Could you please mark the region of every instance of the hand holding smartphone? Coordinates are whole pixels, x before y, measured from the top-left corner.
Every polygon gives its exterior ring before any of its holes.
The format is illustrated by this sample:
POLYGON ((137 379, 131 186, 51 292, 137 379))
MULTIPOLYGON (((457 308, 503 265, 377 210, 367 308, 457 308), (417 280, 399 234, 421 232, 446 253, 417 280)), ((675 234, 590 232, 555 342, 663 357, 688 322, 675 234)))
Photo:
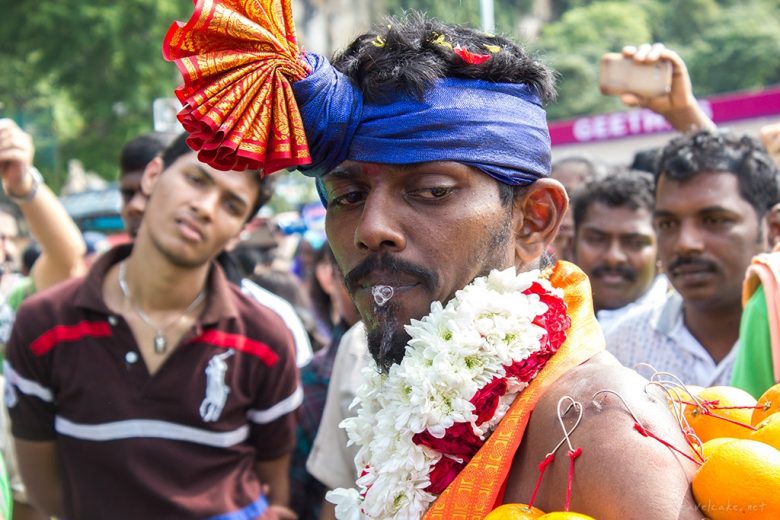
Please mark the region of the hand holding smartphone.
POLYGON ((663 60, 652 63, 640 63, 619 53, 607 53, 601 58, 600 65, 599 86, 602 94, 615 96, 628 93, 648 98, 665 95, 671 93, 672 75, 672 62, 663 60))

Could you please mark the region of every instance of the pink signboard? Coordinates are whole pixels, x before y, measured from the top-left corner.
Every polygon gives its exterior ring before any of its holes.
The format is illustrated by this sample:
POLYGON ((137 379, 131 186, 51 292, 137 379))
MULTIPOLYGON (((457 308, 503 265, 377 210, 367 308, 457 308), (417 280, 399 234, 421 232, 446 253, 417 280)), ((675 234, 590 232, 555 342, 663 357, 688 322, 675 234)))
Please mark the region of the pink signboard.
MULTIPOLYGON (((670 131, 671 128, 662 117, 647 109, 636 109, 634 110, 602 114, 561 121, 550 122, 549 127, 553 146, 558 145, 603 141, 670 131)), ((732 121, 777 115, 780 116, 780 86, 758 92, 745 92, 708 98, 700 101, 700 105, 717 125, 732 121)))

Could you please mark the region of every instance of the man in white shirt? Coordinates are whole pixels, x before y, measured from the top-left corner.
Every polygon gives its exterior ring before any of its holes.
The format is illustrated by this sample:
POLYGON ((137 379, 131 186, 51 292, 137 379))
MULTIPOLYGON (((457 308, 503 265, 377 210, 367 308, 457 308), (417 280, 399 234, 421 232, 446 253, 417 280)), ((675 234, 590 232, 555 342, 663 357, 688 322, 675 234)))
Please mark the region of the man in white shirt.
POLYGON ((330 489, 353 486, 355 479, 355 468, 354 459, 359 447, 352 445, 348 446, 348 438, 345 430, 338 427, 342 420, 356 415, 356 410, 349 409, 358 389, 365 381, 362 371, 368 365, 371 358, 369 353, 365 328, 360 320, 342 336, 333 366, 325 407, 319 429, 306 465, 308 471, 330 489))
POLYGON ((574 197, 572 202, 575 227, 574 250, 574 261, 589 277, 593 292, 593 302, 598 320, 606 335, 630 311, 636 307, 661 301, 666 297, 668 282, 665 276, 658 275, 656 234, 652 226, 653 194, 653 177, 649 173, 636 171, 616 171, 601 179, 588 183, 574 197))
POLYGON ((722 131, 701 131, 674 139, 664 148, 655 184, 656 197, 653 220, 658 239, 659 256, 666 274, 679 295, 671 297, 659 305, 631 313, 607 337, 607 347, 626 367, 649 362, 656 370, 672 372, 687 383, 704 386, 729 383, 733 364, 734 348, 738 340, 741 311, 741 286, 745 271, 752 257, 767 248, 766 229, 762 222, 767 211, 778 199, 778 172, 767 153, 755 139, 722 131))

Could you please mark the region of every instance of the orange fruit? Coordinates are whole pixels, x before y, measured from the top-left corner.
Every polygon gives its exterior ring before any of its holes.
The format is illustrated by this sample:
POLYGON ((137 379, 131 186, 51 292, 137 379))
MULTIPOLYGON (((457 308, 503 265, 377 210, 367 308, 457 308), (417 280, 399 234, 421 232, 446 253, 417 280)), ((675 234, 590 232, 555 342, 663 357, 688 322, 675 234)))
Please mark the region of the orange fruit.
POLYGON ((683 410, 686 405, 683 403, 691 403, 695 401, 691 396, 691 394, 695 395, 705 388, 693 385, 686 385, 685 387, 677 386, 668 388, 667 393, 667 398, 669 406, 672 411, 679 410, 683 410))
POLYGON ((529 520, 539 518, 546 513, 534 507, 529 508, 529 506, 525 504, 504 504, 490 512, 483 520, 529 520))
POLYGON ((724 444, 733 441, 737 439, 726 437, 720 437, 718 438, 712 439, 702 444, 702 453, 704 460, 708 460, 714 451, 724 444))
POLYGON ((780 518, 780 451, 766 444, 752 440, 738 439, 722 445, 712 453, 711 457, 697 470, 692 481, 693 494, 702 512, 711 520, 728 520, 738 518, 742 520, 780 518))
POLYGON ((752 416, 752 424, 756 425, 764 419, 772 414, 780 411, 780 383, 778 383, 766 390, 757 401, 757 405, 761 407, 755 409, 752 416))
POLYGON ((738 388, 727 386, 716 386, 703 389, 696 396, 700 401, 713 402, 710 408, 711 415, 706 413, 701 406, 685 406, 684 415, 690 426, 703 443, 712 439, 720 437, 747 438, 753 430, 751 426, 751 419, 756 400, 748 393, 738 388), (718 409, 718 407, 745 407, 743 408, 734 408, 718 409))
POLYGON ((537 520, 596 520, 590 516, 578 513, 572 512, 551 512, 542 516, 537 520))
POLYGON ((775 413, 765 419, 756 426, 757 430, 750 435, 749 439, 756 441, 762 442, 780 450, 780 413, 775 413))

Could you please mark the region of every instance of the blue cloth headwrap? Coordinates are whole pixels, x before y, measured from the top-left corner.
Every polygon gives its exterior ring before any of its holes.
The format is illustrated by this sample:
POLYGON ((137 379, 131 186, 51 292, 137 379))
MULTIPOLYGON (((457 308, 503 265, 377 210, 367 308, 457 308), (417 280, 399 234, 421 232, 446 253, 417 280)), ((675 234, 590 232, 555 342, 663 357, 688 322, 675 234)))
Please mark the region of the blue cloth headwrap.
POLYGON ((320 177, 345 160, 352 160, 388 164, 408 164, 432 161, 455 161, 475 167, 503 183, 511 185, 525 185, 549 174, 551 153, 545 112, 536 93, 526 84, 496 83, 483 80, 455 78, 441 79, 427 91, 422 102, 402 93, 387 103, 377 104, 363 103, 361 92, 351 80, 333 68, 324 57, 309 53, 306 57, 314 70, 308 77, 292 85, 302 115, 313 163, 300 169, 310 176, 320 177))

